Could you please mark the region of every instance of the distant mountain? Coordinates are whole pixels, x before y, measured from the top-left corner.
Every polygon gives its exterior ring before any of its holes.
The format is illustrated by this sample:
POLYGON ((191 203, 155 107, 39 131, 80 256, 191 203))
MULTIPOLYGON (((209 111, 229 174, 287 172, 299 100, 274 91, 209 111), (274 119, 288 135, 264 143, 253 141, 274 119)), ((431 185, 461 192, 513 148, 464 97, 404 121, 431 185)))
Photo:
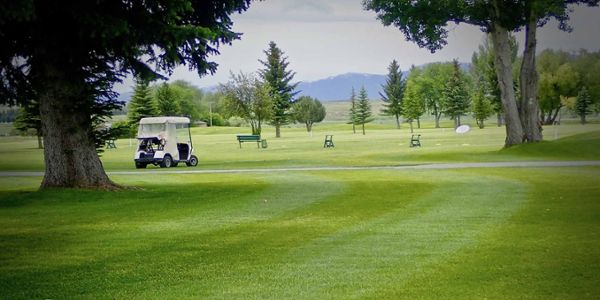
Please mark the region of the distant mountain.
POLYGON ((370 99, 380 99, 379 92, 382 91, 381 85, 385 83, 386 79, 386 75, 358 73, 347 73, 313 81, 300 83, 296 89, 301 91, 297 96, 310 96, 318 99, 322 101, 326 101, 345 100, 350 98, 352 88, 354 88, 357 96, 360 89, 364 86, 368 94, 370 99))
MULTIPOLYGON (((354 88, 357 95, 360 89, 364 86, 370 99, 381 99, 379 93, 382 92, 382 86, 386 81, 387 75, 360 73, 346 73, 312 81, 300 82, 296 90, 301 92, 296 96, 310 96, 318 99, 321 101, 332 101, 347 100, 350 98, 352 88, 354 88)), ((201 88, 205 91, 210 92, 216 92, 217 85, 201 88)), ((470 63, 460 63, 461 70, 468 71, 470 67, 470 63)), ((403 78, 407 78, 409 71, 403 71, 403 78)), ((426 65, 418 66, 419 69, 426 65)))

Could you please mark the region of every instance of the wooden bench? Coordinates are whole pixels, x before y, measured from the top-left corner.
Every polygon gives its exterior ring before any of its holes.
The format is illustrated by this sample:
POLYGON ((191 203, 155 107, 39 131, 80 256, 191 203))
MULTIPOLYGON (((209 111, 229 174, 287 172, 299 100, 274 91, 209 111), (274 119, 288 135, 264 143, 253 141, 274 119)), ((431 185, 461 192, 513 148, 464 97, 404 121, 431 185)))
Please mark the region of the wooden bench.
POLYGON ((419 134, 415 135, 414 133, 411 137, 410 143, 410 147, 421 147, 420 138, 421 135, 419 134))
POLYGON ((261 139, 260 135, 237 135, 237 139, 239 143, 240 149, 243 142, 257 142, 257 148, 260 148, 261 140, 261 139))
POLYGON ((107 140, 106 143, 106 148, 109 149, 115 149, 117 148, 115 144, 115 140, 107 140))
POLYGON ((332 142, 333 135, 326 135, 325 138, 324 144, 324 148, 326 148, 335 147, 333 141, 332 142))

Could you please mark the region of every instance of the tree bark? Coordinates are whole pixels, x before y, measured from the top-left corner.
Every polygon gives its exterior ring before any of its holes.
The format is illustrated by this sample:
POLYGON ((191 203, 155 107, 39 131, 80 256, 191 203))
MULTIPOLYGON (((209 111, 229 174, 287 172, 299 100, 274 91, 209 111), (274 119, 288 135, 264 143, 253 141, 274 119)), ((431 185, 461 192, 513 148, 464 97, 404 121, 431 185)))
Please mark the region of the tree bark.
POLYGON ((37 75, 45 77, 40 82, 46 83, 40 90, 40 111, 42 127, 45 139, 44 151, 45 173, 41 186, 42 189, 59 187, 72 188, 118 189, 120 187, 109 179, 105 172, 95 149, 91 119, 91 104, 94 100, 85 89, 85 84, 72 76, 69 72, 63 71, 62 66, 55 67, 45 63, 37 75))
POLYGON ((362 134, 365 135, 365 125, 363 122, 362 127, 362 134))
POLYGON ((275 126, 275 130, 276 136, 274 137, 279 138, 280 138, 280 126, 282 126, 278 124, 276 125, 275 126))
POLYGON ((519 112, 524 134, 523 138, 525 142, 537 142, 543 140, 541 123, 539 116, 540 109, 537 97, 537 87, 538 75, 536 69, 536 63, 535 59, 536 53, 536 43, 537 19, 532 12, 525 31, 525 47, 522 60, 520 77, 521 99, 519 107, 519 112))
POLYGON ((492 29, 491 34, 495 52, 495 64, 499 87, 501 92, 501 96, 502 104, 505 115, 506 132, 505 147, 509 147, 514 145, 521 144, 523 140, 523 131, 515 98, 514 83, 512 73, 512 66, 511 51, 508 36, 508 30, 499 24, 495 24, 492 29))
POLYGON ((400 118, 399 120, 400 116, 397 114, 395 115, 396 121, 397 129, 400 129, 401 127, 400 122, 400 118))
POLYGON ((420 123, 420 118, 417 118, 417 128, 420 129, 421 128, 420 123))
POLYGON ((414 121, 410 120, 410 127, 411 135, 413 132, 413 122, 414 121))

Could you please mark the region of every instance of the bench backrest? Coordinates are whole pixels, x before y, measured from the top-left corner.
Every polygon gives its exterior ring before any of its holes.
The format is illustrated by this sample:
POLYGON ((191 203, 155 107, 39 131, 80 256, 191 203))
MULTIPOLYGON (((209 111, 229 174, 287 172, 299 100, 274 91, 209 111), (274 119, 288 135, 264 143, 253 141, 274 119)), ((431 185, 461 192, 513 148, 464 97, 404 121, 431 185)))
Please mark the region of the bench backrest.
POLYGON ((260 140, 260 135, 237 135, 237 139, 240 141, 256 141, 260 140))

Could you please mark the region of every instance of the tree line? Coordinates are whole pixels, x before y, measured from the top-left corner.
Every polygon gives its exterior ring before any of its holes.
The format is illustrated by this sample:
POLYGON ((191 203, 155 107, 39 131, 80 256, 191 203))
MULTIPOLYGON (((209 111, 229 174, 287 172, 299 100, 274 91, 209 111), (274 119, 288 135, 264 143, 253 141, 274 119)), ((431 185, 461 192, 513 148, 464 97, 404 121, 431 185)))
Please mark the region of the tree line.
POLYGON ((494 49, 493 63, 498 80, 498 86, 500 93, 506 131, 505 147, 523 143, 536 142, 543 139, 540 117, 540 106, 537 93, 538 78, 536 67, 537 28, 546 24, 553 18, 559 22, 559 29, 567 31, 571 29, 568 23, 572 5, 598 6, 598 0, 566 1, 562 0, 480 1, 444 1, 432 5, 427 1, 393 0, 363 0, 363 7, 376 13, 379 20, 386 26, 392 25, 399 28, 407 40, 414 42, 420 47, 435 52, 447 44, 448 30, 448 23, 463 23, 476 26, 489 35, 494 49), (525 33, 525 38, 519 74, 520 84, 517 95, 513 73, 513 63, 510 39, 510 33, 520 30, 525 33))
MULTIPOLYGON (((398 129, 401 124, 401 119, 407 120, 413 133, 413 121, 420 129, 420 119, 426 112, 433 116, 436 128, 440 128, 440 120, 444 115, 454 121, 454 129, 461 125, 461 117, 471 115, 479 128, 484 128, 487 120, 495 114, 497 118, 497 126, 503 126, 504 114, 497 74, 494 69, 494 50, 489 37, 473 55, 470 67, 462 67, 457 61, 442 63, 431 63, 419 68, 413 66, 405 79, 395 59, 389 64, 386 83, 382 85, 380 96, 384 104, 380 114, 393 117, 398 129)), ((537 73, 541 79, 537 82, 536 90, 540 105, 539 118, 544 125, 558 124, 561 110, 568 109, 568 113, 579 117, 582 124, 586 124, 586 116, 600 111, 600 52, 590 52, 583 50, 576 52, 569 52, 546 49, 537 56, 537 73)), ((362 89, 358 101, 353 90, 350 99, 350 122, 353 126, 365 124, 372 121, 370 113, 365 114, 357 104, 365 102, 366 92, 362 89)), ((512 51, 515 94, 520 97, 520 66, 522 58, 517 55, 518 46, 513 36, 509 38, 512 51)))

